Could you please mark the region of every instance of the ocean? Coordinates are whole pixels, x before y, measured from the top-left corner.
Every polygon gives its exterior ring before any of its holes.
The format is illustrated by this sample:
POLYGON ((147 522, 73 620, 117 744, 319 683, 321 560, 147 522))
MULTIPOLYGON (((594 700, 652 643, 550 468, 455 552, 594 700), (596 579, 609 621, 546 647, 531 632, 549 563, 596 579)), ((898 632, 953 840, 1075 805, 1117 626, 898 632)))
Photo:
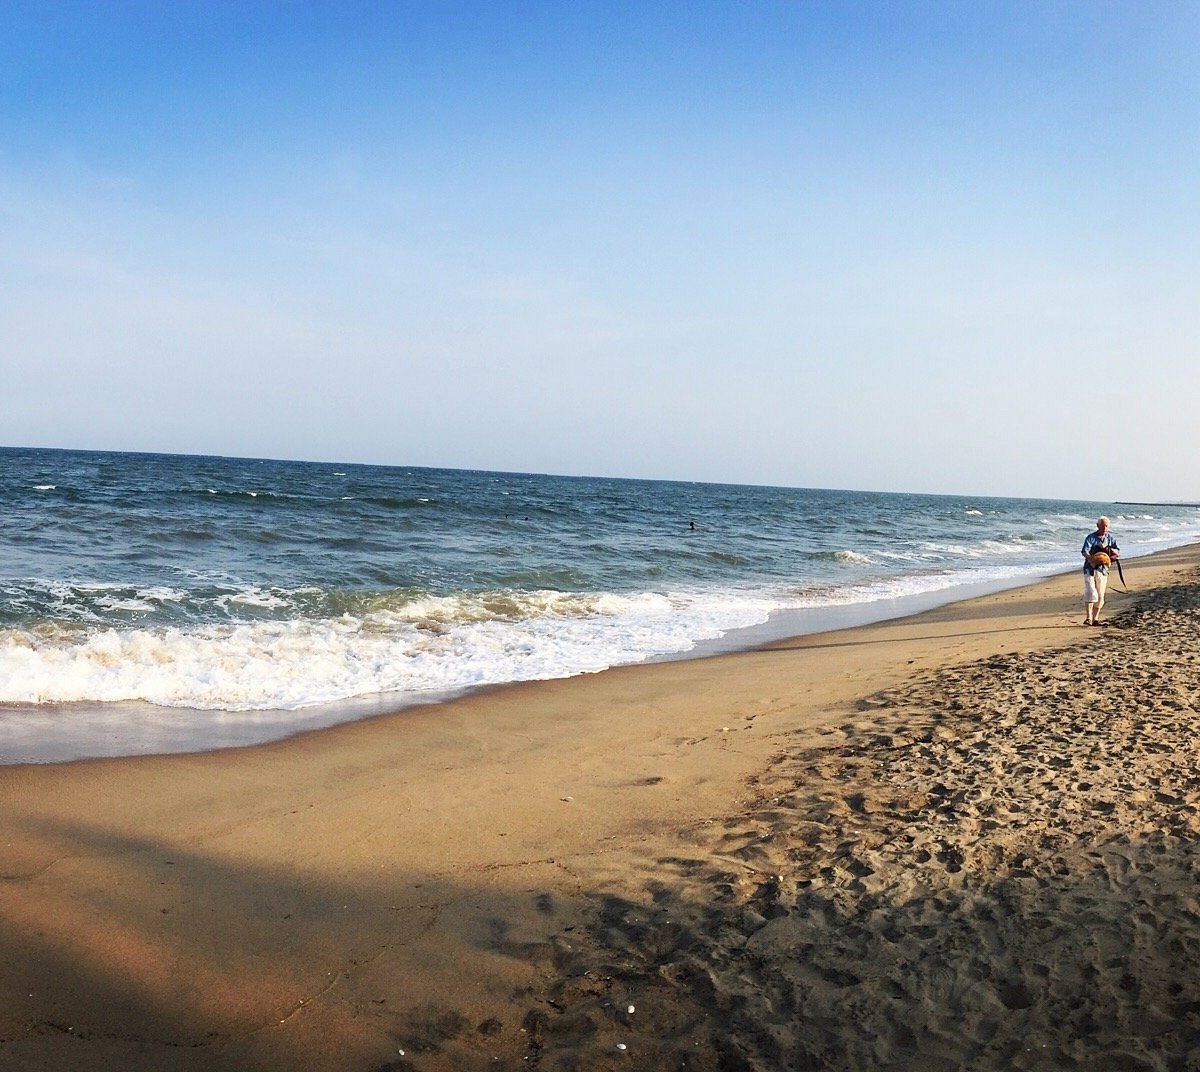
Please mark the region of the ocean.
POLYGON ((1109 514, 1125 560, 1200 538, 1200 510, 1182 506, 1120 506, 1102 502, 919 495, 223 458, 0 448, 0 763, 51 761, 91 756, 198 750, 261 741, 499 683, 573 676, 646 660, 686 657, 904 612, 1078 568, 1080 544, 1100 513, 1109 514))

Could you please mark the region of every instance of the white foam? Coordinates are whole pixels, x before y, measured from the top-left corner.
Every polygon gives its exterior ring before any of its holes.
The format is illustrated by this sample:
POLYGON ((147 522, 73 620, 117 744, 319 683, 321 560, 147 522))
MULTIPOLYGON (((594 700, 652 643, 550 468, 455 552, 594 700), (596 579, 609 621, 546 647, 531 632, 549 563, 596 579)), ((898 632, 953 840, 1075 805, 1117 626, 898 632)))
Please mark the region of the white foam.
POLYGON ((855 565, 866 565, 870 563, 870 559, 867 555, 857 552, 849 550, 839 550, 834 553, 834 559, 841 563, 855 565))
POLYGON ((317 621, 257 622, 199 629, 104 629, 47 637, 17 630, 0 636, 0 702, 39 703, 143 701, 164 706, 233 710, 294 709, 380 693, 442 691, 510 681, 569 676, 690 649, 699 640, 715 638, 728 630, 765 621, 773 606, 769 600, 740 597, 709 599, 685 596, 581 596, 550 592, 512 599, 431 599, 357 618, 349 615, 317 621))
POLYGON ((278 609, 288 606, 288 601, 278 594, 258 587, 248 587, 233 593, 224 594, 215 599, 218 604, 228 607, 243 607, 267 609, 278 609))

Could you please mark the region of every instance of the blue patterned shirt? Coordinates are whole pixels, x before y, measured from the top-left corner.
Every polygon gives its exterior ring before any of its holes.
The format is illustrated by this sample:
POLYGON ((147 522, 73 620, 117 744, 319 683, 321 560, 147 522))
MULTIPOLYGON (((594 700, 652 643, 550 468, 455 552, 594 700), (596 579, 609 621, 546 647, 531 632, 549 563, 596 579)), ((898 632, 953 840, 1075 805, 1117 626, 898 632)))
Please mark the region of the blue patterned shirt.
POLYGON ((1117 543, 1110 530, 1102 537, 1097 530, 1089 535, 1085 540, 1082 547, 1082 553, 1085 557, 1084 566, 1084 574, 1093 575, 1097 570, 1102 573, 1107 574, 1108 570, 1105 566, 1092 567, 1087 557, 1096 551, 1119 550, 1117 543))

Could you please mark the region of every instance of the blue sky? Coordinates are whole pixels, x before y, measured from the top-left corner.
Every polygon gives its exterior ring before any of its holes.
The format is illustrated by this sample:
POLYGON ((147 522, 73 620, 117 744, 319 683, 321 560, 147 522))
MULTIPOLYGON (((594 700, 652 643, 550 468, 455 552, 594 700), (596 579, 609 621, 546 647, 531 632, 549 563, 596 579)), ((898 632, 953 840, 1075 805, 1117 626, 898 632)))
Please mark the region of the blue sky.
POLYGON ((38 2, 0 2, 0 443, 868 489, 1125 499, 1200 498, 1194 431, 1200 390, 1200 3, 1190 2, 487 2, 38 2))

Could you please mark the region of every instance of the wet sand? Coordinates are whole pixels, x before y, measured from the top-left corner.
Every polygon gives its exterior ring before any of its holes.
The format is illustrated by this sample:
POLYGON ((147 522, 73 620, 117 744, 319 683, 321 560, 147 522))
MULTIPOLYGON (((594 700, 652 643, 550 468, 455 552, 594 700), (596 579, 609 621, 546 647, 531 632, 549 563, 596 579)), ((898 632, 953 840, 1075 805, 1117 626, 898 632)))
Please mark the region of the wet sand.
POLYGON ((1131 593, 1110 590, 1107 628, 1083 629, 1077 573, 891 622, 785 642, 757 651, 497 689, 445 705, 336 727, 271 745, 204 754, 0 768, 0 1069, 160 1070, 741 1069, 1200 1069, 1200 776, 1196 772, 1200 678, 1200 547, 1125 563, 1131 593))

